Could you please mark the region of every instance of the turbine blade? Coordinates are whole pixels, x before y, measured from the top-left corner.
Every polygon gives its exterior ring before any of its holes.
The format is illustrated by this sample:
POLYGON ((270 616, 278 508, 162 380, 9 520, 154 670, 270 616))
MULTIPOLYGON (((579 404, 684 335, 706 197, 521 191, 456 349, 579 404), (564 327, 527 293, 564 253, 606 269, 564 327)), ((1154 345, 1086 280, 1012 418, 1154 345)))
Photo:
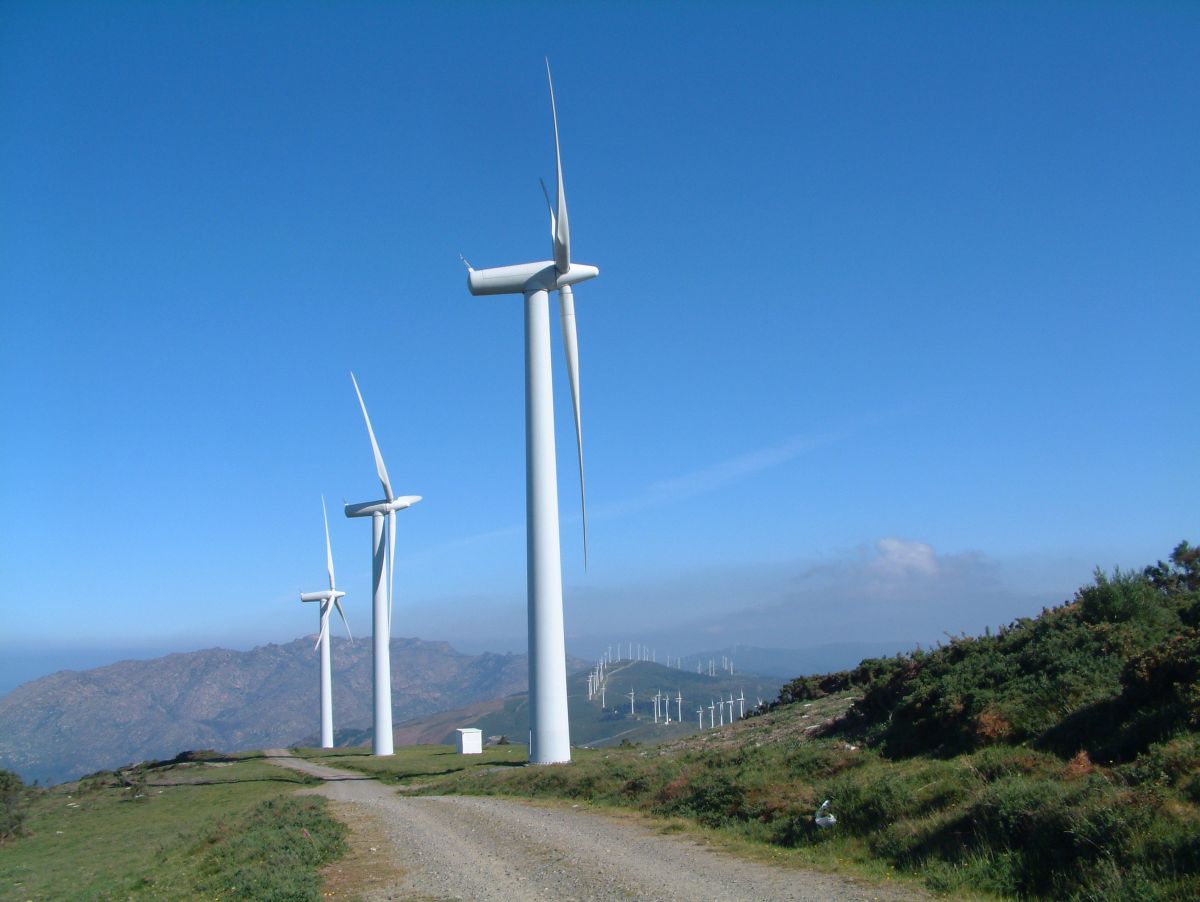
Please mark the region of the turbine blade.
POLYGON ((578 349, 573 293, 571 286, 563 286, 559 292, 561 325, 574 414, 580 481, 583 538, 584 567, 586 571, 588 562, 588 535, 586 511, 586 495, 581 424, 578 349))
POLYGON ((556 221, 554 208, 549 196, 544 180, 539 177, 539 183, 542 189, 547 205, 550 219, 552 243, 554 239, 556 230, 556 221))
POLYGON ((334 565, 332 556, 325 498, 321 495, 327 552, 327 568, 329 579, 329 587, 331 590, 335 588, 335 580, 334 565))
POLYGON ((389 545, 388 554, 389 562, 388 585, 388 637, 390 642, 391 634, 392 613, 394 592, 394 569, 395 547, 395 511, 390 511, 388 515, 388 541, 389 545))
POLYGON ((361 392, 353 373, 351 373, 352 379, 364 417, 372 446, 378 477, 380 478, 386 499, 390 502, 394 497, 386 469, 361 392))
POLYGON ((343 609, 340 603, 340 598, 335 598, 333 602, 336 607, 339 614, 342 618, 351 642, 353 642, 353 639, 349 624, 343 609))
POLYGON ((317 641, 314 647, 314 651, 320 648, 321 642, 326 639, 328 632, 328 624, 329 614, 331 607, 328 602, 322 604, 320 627, 317 641))
POLYGON ((554 223, 553 245, 556 270, 561 274, 565 274, 570 268, 570 243, 569 226, 562 169, 558 126, 552 78, 548 57, 546 63, 552 108, 555 142, 557 190, 557 207, 554 223))

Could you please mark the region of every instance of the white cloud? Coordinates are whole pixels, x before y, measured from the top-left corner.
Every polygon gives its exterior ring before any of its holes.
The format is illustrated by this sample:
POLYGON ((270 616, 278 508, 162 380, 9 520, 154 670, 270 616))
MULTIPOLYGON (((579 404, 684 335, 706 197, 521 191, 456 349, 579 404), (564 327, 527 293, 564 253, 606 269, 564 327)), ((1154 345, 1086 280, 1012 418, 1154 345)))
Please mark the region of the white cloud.
POLYGON ((932 546, 926 543, 890 537, 880 538, 876 545, 879 555, 869 563, 868 570, 884 576, 901 576, 916 575, 935 576, 939 571, 938 559, 932 546))

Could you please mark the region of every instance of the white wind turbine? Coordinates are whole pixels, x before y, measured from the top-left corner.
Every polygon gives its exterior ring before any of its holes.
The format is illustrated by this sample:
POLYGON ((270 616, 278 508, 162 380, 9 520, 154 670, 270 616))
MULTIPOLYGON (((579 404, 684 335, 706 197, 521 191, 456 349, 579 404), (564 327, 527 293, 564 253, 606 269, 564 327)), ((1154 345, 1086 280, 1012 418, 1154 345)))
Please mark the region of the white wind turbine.
POLYGON ((377 471, 385 496, 382 500, 345 505, 345 515, 349 518, 371 516, 372 524, 373 615, 373 726, 372 755, 393 755, 390 651, 395 545, 395 513, 420 501, 421 495, 395 496, 358 384, 352 372, 352 379, 370 438, 377 471), (385 516, 388 542, 384 544, 385 516), (385 576, 384 557, 387 556, 387 571, 385 576))
POLYGON ((565 651, 548 306, 549 291, 558 290, 563 339, 575 421, 580 476, 585 570, 587 562, 587 529, 580 410, 578 353, 572 285, 598 276, 597 267, 571 262, 569 225, 563 178, 553 84, 547 59, 556 152, 556 207, 551 208, 552 260, 469 271, 468 286, 472 295, 524 295, 527 513, 527 553, 530 732, 529 760, 533 763, 557 763, 571 760, 565 666, 565 651))
POLYGON ((332 711, 330 639, 328 624, 331 611, 335 606, 342 619, 350 636, 350 629, 340 602, 345 593, 336 589, 334 568, 324 496, 322 502, 329 584, 329 590, 299 594, 301 602, 320 602, 318 636, 315 650, 319 648, 321 653, 320 670, 321 748, 334 748, 332 711))

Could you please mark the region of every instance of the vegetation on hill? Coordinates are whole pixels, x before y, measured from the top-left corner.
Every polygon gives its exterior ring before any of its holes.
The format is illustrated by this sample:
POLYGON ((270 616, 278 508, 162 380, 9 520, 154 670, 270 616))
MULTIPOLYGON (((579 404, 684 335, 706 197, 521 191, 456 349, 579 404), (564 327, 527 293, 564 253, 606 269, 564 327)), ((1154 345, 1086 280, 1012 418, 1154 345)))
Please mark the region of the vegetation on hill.
POLYGON ((852 690, 863 694, 840 733, 860 737, 892 759, 922 754, 946 757, 998 744, 1023 744, 1068 756, 1084 751, 1092 761, 1127 762, 1183 730, 1200 727, 1200 548, 1179 544, 1167 563, 1160 562, 1138 573, 1116 571, 1110 578, 1097 571, 1094 584, 1081 589, 1072 602, 977 638, 956 637, 939 649, 864 662, 851 671, 793 680, 781 689, 780 703, 810 700, 835 691, 852 690))
POLYGON ((700 826, 816 867, 854 865, 878 876, 913 874, 938 891, 1062 899, 1200 899, 1200 552, 1183 543, 1170 558, 1137 573, 1100 574, 1069 603, 978 638, 957 637, 941 648, 865 662, 850 672, 799 678, 786 685, 771 711, 723 731, 711 731, 670 746, 579 751, 572 767, 475 769, 420 783, 424 790, 555 796, 626 807, 700 826), (814 822, 815 808, 828 797, 838 824, 823 831, 814 822))
POLYGON ((18 775, 9 771, 0 769, 0 843, 21 833, 25 817, 26 795, 22 781, 18 775))

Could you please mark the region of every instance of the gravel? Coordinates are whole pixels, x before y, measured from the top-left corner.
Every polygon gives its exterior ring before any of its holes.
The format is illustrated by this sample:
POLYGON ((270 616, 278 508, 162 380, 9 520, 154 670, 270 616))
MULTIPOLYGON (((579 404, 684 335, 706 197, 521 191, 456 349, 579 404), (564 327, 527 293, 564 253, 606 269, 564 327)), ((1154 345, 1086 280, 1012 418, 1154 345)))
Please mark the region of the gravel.
POLYGON ((273 762, 326 779, 318 793, 342 803, 348 803, 382 828, 391 848, 378 850, 394 856, 395 876, 391 886, 371 888, 367 899, 481 900, 486 899, 559 900, 709 900, 727 902, 738 900, 896 900, 923 898, 897 887, 874 887, 834 876, 737 858, 688 836, 654 832, 638 819, 618 817, 578 807, 533 805, 519 800, 460 796, 411 797, 368 777, 289 757, 284 750, 270 750, 273 762))

